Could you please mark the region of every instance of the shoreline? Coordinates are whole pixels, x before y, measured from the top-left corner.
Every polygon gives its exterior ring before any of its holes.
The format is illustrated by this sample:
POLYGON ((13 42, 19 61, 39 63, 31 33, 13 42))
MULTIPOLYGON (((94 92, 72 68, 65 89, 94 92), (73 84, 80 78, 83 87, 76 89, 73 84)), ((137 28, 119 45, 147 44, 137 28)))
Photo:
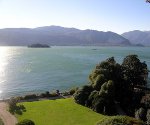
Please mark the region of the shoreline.
POLYGON ((15 96, 13 97, 0 99, 0 103, 3 102, 7 102, 12 98, 17 99, 19 103, 20 102, 30 102, 35 101, 48 100, 63 99, 67 98, 71 98, 72 97, 74 93, 73 94, 69 94, 71 93, 67 91, 65 92, 59 93, 59 94, 55 92, 53 93, 49 93, 49 95, 44 95, 46 96, 41 97, 42 94, 46 94, 46 92, 44 93, 38 93, 26 94, 22 96, 15 96), (25 98, 28 96, 30 98, 25 98), (52 95, 53 94, 55 95, 52 95))

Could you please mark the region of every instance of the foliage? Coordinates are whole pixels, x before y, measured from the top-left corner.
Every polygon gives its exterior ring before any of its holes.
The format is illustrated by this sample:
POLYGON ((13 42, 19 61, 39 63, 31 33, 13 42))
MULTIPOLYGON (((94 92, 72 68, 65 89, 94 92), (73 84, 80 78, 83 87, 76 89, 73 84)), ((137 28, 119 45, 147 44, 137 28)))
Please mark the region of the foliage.
POLYGON ((13 98, 9 99, 8 103, 9 111, 10 113, 15 114, 15 113, 21 115, 23 114, 21 113, 26 111, 26 110, 24 106, 20 104, 21 105, 17 105, 17 103, 20 101, 17 99, 21 99, 17 97, 18 98, 13 98))
POLYGON ((9 110, 10 113, 14 114, 14 112, 15 112, 17 108, 17 104, 18 100, 15 98, 10 98, 8 102, 9 110))
POLYGON ((73 88, 69 90, 69 94, 72 95, 75 93, 78 88, 73 88))
POLYGON ((21 121, 15 125, 35 125, 35 124, 32 120, 26 119, 22 121, 21 121))
POLYGON ((150 94, 144 94, 146 95, 142 96, 142 98, 141 102, 142 106, 146 108, 150 108, 150 94))
POLYGON ((24 98, 24 100, 32 99, 36 99, 38 96, 35 94, 28 94, 30 95, 25 95, 24 98))
POLYGON ((50 95, 49 91, 44 92, 46 93, 42 93, 38 96, 42 98, 49 97, 50 97, 50 95))
MULTIPOLYGON (((112 110, 113 111, 115 110, 111 108, 113 108, 114 100, 114 86, 113 81, 109 80, 109 81, 104 83, 101 87, 101 91, 100 89, 99 93, 95 94, 93 94, 92 107, 93 110, 100 113, 106 114, 109 115, 107 114, 112 114, 112 110)), ((90 96, 92 96, 91 94, 90 96)))
POLYGON ((146 117, 147 121, 147 125, 150 125, 150 109, 149 110, 148 108, 146 117))
POLYGON ((85 105, 87 101, 88 97, 90 94, 93 88, 91 87, 93 86, 84 85, 86 86, 84 86, 76 91, 74 95, 74 100, 75 98, 76 103, 83 105, 85 105))
POLYGON ((141 60, 139 60, 137 55, 130 55, 126 57, 125 57, 122 64, 123 71, 124 77, 124 78, 127 82, 125 83, 130 85, 128 86, 131 87, 132 90, 136 85, 146 85, 147 82, 148 72, 147 66, 144 61, 143 63, 141 62, 139 61, 141 60))
POLYGON ((146 109, 145 109, 141 107, 141 108, 138 109, 135 113, 135 118, 138 119, 145 121, 146 121, 146 113, 147 115, 146 109))
POLYGON ((113 116, 115 117, 110 117, 106 118, 103 120, 97 123, 97 125, 145 125, 143 122, 131 117, 125 116, 113 116))
POLYGON ((83 88, 78 89, 75 93, 75 94, 74 98, 76 102, 82 105, 84 105, 91 108, 97 112, 103 113, 109 115, 107 114, 112 114, 109 112, 114 112, 115 110, 115 101, 119 103, 123 108, 127 114, 132 115, 134 115, 135 109, 139 108, 141 99, 142 97, 142 93, 138 92, 139 91, 135 92, 135 88, 141 86, 146 86, 147 82, 148 74, 148 70, 147 65, 139 60, 137 55, 129 55, 124 58, 122 65, 121 63, 121 65, 117 63, 113 57, 107 59, 98 64, 93 71, 89 76, 90 86, 93 88, 89 91, 83 90, 83 88))
POLYGON ((106 117, 100 114, 98 114, 87 108, 83 106, 76 104, 72 98, 69 98, 65 99, 47 100, 42 101, 28 102, 24 102, 22 103, 25 107, 27 111, 25 112, 21 115, 17 115, 18 120, 21 121, 24 119, 32 119, 35 123, 37 125, 95 125, 97 121, 106 117))
POLYGON ((55 92, 51 92, 53 93, 50 93, 50 97, 57 97, 59 95, 55 92))

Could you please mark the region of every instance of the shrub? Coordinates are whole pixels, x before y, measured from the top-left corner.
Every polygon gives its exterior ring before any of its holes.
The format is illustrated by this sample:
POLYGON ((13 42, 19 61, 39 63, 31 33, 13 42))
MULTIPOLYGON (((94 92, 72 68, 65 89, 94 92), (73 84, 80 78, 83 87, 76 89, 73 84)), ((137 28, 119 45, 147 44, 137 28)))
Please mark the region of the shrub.
POLYGON ((76 92, 78 88, 73 88, 69 90, 69 94, 72 95, 76 92))
POLYGON ((141 107, 141 108, 138 109, 135 113, 135 118, 145 121, 146 121, 146 113, 147 113, 145 109, 141 107))
POLYGON ((99 91, 98 91, 95 90, 91 92, 88 98, 86 105, 87 107, 91 107, 92 109, 92 103, 94 99, 95 99, 99 92, 99 91))
POLYGON ((146 95, 142 97, 141 102, 144 107, 149 108, 150 108, 150 94, 144 94, 146 95))
POLYGON ((97 123, 97 125, 145 125, 144 122, 141 121, 131 117, 125 116, 112 116, 114 117, 110 117, 106 118, 103 120, 97 123))
POLYGON ((26 119, 22 121, 21 121, 15 125, 35 125, 35 124, 32 120, 26 119))
POLYGON ((42 98, 50 97, 50 95, 49 91, 44 92, 46 93, 42 93, 38 96, 42 98))
POLYGON ((99 91, 104 82, 106 82, 106 80, 103 74, 99 74, 99 76, 98 74, 94 82, 93 87, 95 90, 99 91))
POLYGON ((51 93, 50 92, 50 97, 55 97, 60 96, 55 92, 51 93))
POLYGON ((147 125, 150 125, 150 109, 148 109, 146 117, 147 119, 147 125))
MULTIPOLYGON (((117 63, 116 62, 114 58, 114 57, 109 58, 102 62, 97 65, 93 71, 89 76, 89 81, 92 89, 89 90, 90 87, 86 86, 82 88, 77 90, 74 95, 75 102, 90 107, 97 112, 113 115, 115 108, 114 102, 116 101, 122 107, 126 114, 128 114, 131 116, 133 116, 137 108, 141 107, 141 101, 142 93, 135 93, 135 88, 141 86, 146 87, 148 75, 148 70, 147 65, 139 60, 137 55, 130 55, 126 57, 125 57, 122 64, 121 65, 117 63), (95 92, 91 93, 93 91, 99 91, 99 93, 95 92)), ((150 101, 146 99, 144 99, 142 103, 147 108, 149 107, 150 101)))
POLYGON ((66 91, 61 94, 64 96, 69 96, 70 94, 70 93, 66 91))
POLYGON ((13 114, 14 114, 17 108, 17 104, 18 100, 15 98, 11 98, 10 100, 9 98, 8 104, 9 108, 9 112, 13 114))
POLYGON ((95 94, 95 97, 93 101, 92 102, 92 109, 97 112, 100 113, 104 114, 105 113, 105 109, 106 103, 105 105, 106 101, 104 98, 100 97, 101 96, 97 94, 96 96, 95 94))
POLYGON ((25 95, 24 98, 25 100, 32 99, 36 99, 38 96, 35 94, 28 94, 30 95, 25 95))
POLYGON ((9 112, 13 114, 16 114, 14 113, 21 115, 23 114, 21 113, 26 111, 26 110, 24 106, 24 105, 19 104, 18 106, 17 103, 19 102, 18 97, 16 98, 11 98, 8 102, 9 112))
POLYGON ((21 96, 19 96, 17 97, 14 98, 19 101, 25 99, 21 96))
POLYGON ((85 105, 87 101, 88 97, 90 94, 93 88, 91 87, 93 86, 84 85, 86 86, 84 86, 76 91, 74 95, 74 100, 75 98, 76 103, 83 105, 85 105))

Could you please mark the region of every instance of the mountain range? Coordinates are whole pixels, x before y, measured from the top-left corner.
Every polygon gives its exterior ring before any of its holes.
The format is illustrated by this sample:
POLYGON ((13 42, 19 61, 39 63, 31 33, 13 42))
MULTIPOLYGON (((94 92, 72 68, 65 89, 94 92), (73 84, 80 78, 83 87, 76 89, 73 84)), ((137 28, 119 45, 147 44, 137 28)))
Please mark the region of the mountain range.
MULTIPOLYGON (((84 30, 82 30, 74 28, 68 28, 57 26, 43 26, 45 27, 29 28, 10 28, 0 29, 0 46, 25 46, 38 43, 45 44, 52 46, 56 45, 57 46, 67 45, 68 46, 87 46, 91 45, 95 46, 130 46, 134 44, 143 44, 139 42, 134 42, 133 36, 134 36, 133 32, 130 36, 130 31, 129 33, 125 33, 121 35, 118 34, 110 31, 106 32, 94 30, 88 30, 90 29, 84 30)), ((149 45, 148 40, 147 38, 147 41, 145 40, 143 45, 149 45)), ((134 35, 138 35, 140 34, 136 34, 134 35)), ((144 36, 143 34, 143 38, 145 38, 144 36)), ((149 34, 149 38, 150 40, 150 36, 149 34)))
POLYGON ((150 31, 143 31, 136 30, 128 32, 122 34, 123 37, 129 40, 130 40, 131 43, 137 45, 141 45, 139 44, 146 46, 150 46, 150 31))

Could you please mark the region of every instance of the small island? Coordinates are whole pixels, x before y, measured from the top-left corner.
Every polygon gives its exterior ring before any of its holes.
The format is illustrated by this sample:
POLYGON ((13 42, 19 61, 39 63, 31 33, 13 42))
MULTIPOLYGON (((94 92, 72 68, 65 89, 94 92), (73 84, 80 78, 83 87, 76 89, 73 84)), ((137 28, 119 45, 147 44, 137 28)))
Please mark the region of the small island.
POLYGON ((28 45, 28 48, 50 48, 50 46, 46 44, 42 44, 36 43, 38 44, 34 44, 28 45))

